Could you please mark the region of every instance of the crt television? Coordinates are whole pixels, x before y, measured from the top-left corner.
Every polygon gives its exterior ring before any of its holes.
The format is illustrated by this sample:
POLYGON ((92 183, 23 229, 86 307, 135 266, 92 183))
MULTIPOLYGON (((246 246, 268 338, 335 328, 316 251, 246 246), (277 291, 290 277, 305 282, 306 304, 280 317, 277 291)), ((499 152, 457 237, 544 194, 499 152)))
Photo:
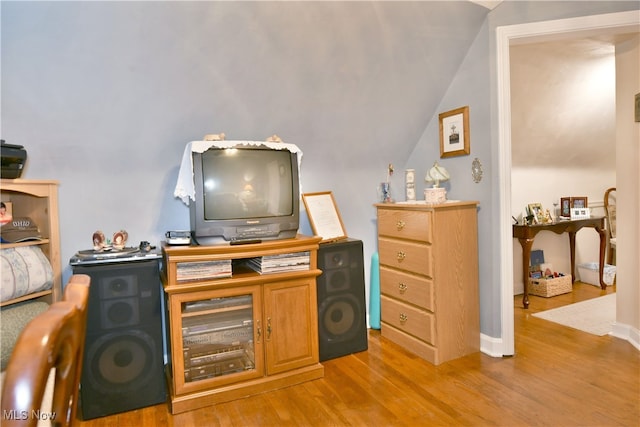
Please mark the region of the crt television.
POLYGON ((299 175, 297 154, 286 149, 274 149, 264 146, 238 145, 232 148, 224 148, 212 147, 202 153, 192 152, 195 198, 190 205, 191 234, 195 244, 210 245, 229 243, 242 243, 291 238, 296 236, 299 226, 299 175))

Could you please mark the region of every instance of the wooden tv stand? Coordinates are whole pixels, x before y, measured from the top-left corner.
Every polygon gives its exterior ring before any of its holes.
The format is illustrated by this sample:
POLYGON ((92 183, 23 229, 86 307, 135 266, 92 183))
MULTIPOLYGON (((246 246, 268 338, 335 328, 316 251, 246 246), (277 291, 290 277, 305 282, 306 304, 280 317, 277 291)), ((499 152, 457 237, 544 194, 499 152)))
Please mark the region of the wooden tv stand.
MULTIPOLYGON (((199 246, 175 246, 163 245, 163 285, 166 298, 169 362, 166 372, 170 394, 171 413, 175 414, 324 377, 324 369, 319 360, 316 283, 316 277, 322 273, 317 267, 317 251, 320 238, 300 235, 296 238, 243 245, 199 246), (247 260, 292 253, 308 256, 309 266, 283 268, 274 272, 260 274, 246 266, 247 260)), ((274 263, 290 264, 290 260, 274 263)))

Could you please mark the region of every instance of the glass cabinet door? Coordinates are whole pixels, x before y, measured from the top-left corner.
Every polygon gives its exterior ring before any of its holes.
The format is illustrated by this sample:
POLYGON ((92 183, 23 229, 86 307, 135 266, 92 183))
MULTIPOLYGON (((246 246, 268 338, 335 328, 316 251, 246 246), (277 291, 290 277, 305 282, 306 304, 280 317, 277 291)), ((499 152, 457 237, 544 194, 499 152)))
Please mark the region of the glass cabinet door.
POLYGON ((202 292, 188 295, 189 299, 179 301, 181 336, 181 349, 183 357, 183 367, 176 366, 175 379, 178 389, 183 384, 186 391, 191 388, 199 388, 200 383, 209 387, 214 383, 218 385, 237 381, 241 375, 244 379, 261 376, 263 369, 263 362, 261 335, 259 321, 261 314, 260 287, 249 286, 230 290, 202 292), (197 295, 198 299, 191 299, 197 295))

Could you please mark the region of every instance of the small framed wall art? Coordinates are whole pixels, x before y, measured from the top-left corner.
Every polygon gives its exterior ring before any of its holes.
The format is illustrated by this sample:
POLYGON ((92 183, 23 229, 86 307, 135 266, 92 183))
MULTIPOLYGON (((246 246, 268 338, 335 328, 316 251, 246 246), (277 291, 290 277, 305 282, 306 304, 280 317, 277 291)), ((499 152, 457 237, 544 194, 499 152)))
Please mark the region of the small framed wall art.
POLYGON ((470 154, 469 112, 469 107, 465 106, 460 108, 439 114, 440 155, 443 158, 470 154))

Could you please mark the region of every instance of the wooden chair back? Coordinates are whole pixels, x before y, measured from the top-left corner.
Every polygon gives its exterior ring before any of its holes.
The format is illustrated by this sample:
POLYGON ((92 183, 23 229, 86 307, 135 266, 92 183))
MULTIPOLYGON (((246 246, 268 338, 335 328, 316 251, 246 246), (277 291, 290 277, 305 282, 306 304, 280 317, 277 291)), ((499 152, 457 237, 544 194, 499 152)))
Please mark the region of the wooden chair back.
POLYGON ((616 187, 606 189, 604 196, 604 204, 607 226, 609 242, 609 251, 607 257, 607 263, 612 265, 616 247, 616 217, 617 213, 616 204, 616 187))
POLYGON ((67 426, 72 424, 75 420, 77 410, 79 385, 86 332, 86 317, 89 294, 90 277, 86 275, 73 275, 65 289, 63 300, 52 304, 49 309, 32 320, 21 333, 13 351, 6 370, 2 390, 2 402, 3 426, 36 426, 39 420, 51 419, 53 426, 67 426), (43 407, 43 399, 50 372, 55 368, 55 378, 51 409, 43 407))
POLYGON ((604 200, 604 204, 606 216, 608 224, 608 232, 610 237, 615 238, 616 236, 616 188, 612 187, 605 191, 604 200))

